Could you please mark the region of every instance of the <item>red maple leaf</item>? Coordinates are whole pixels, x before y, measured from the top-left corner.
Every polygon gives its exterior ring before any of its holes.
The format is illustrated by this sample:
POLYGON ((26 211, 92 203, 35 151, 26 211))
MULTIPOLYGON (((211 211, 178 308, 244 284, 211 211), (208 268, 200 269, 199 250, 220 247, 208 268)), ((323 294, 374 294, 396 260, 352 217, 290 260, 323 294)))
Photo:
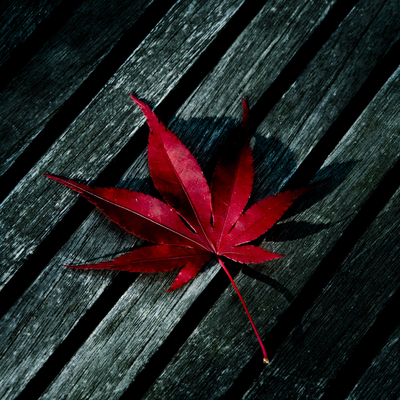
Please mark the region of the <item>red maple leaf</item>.
POLYGON ((129 232, 155 244, 154 246, 138 248, 111 261, 67 267, 85 269, 108 269, 144 273, 168 271, 183 266, 169 290, 175 290, 193 278, 211 257, 215 257, 228 276, 244 307, 262 349, 264 363, 269 363, 267 354, 244 301, 221 257, 225 257, 241 263, 257 263, 283 257, 248 243, 256 239, 274 225, 297 197, 304 193, 307 188, 284 192, 261 200, 243 212, 251 194, 254 172, 249 133, 249 114, 247 102, 243 99, 243 121, 234 138, 224 152, 215 169, 210 188, 195 158, 179 139, 160 122, 149 106, 131 95, 132 100, 139 106, 146 117, 150 130, 148 145, 148 159, 152 180, 166 203, 148 195, 125 189, 92 187, 64 178, 47 174, 46 176, 61 183, 78 192, 97 207, 110 219, 129 232))

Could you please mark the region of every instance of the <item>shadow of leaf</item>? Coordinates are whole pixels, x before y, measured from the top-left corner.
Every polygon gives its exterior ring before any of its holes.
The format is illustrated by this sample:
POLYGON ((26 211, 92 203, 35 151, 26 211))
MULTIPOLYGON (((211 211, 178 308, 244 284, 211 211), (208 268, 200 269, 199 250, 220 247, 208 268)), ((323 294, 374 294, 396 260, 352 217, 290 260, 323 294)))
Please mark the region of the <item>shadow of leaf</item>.
MULTIPOLYGON (((240 124, 240 119, 206 117, 208 118, 191 118, 187 120, 174 118, 169 122, 169 127, 190 150, 201 166, 207 179, 211 180, 212 174, 220 156, 225 150, 225 145, 240 124)), ((330 227, 338 222, 326 224, 314 224, 307 222, 284 221, 290 217, 302 212, 321 200, 337 188, 342 183, 353 168, 357 161, 351 161, 346 163, 334 164, 323 168, 315 175, 314 182, 323 181, 323 183, 314 188, 299 198, 289 209, 282 219, 282 223, 276 225, 260 238, 257 242, 264 240, 271 241, 281 241, 301 239, 330 227)), ((266 137, 256 132, 252 141, 255 172, 253 190, 248 203, 248 207, 269 195, 277 193, 286 183, 296 170, 298 166, 290 149, 275 137, 266 137)), ((149 177, 145 179, 128 179, 120 180, 117 186, 131 190, 142 192, 160 198, 153 185, 152 181, 149 177)), ((282 284, 244 265, 243 272, 247 275, 265 283, 282 293, 289 302, 293 301, 293 296, 282 284)), ((132 248, 103 255, 97 259, 113 258, 133 249, 132 248)))
POLYGON ((335 190, 342 184, 358 162, 357 159, 342 163, 335 163, 322 168, 318 171, 311 182, 318 185, 297 199, 295 202, 287 211, 281 220, 281 221, 303 212, 304 211, 320 201, 335 190))
POLYGON ((264 283, 268 285, 276 290, 282 294, 287 300, 290 304, 294 299, 294 295, 283 285, 274 279, 255 270, 245 265, 242 266, 242 271, 245 275, 264 283))
POLYGON ((319 232, 332 226, 339 222, 325 224, 323 223, 316 224, 307 222, 299 221, 290 221, 288 222, 274 225, 265 235, 262 240, 269 241, 280 242, 284 241, 301 239, 319 232))

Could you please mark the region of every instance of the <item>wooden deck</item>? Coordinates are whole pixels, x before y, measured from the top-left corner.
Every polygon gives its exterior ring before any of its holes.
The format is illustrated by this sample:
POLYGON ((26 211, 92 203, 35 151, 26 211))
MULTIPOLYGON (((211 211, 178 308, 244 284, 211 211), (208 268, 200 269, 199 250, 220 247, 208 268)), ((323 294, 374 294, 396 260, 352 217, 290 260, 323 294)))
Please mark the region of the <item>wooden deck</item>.
POLYGON ((0 5, 0 147, 1 226, 0 333, 0 399, 10 399, 394 399, 400 398, 400 30, 400 2, 396 0, 271 0, 258 3, 251 0, 121 0, 117 2, 86 0, 43 0, 36 2, 9 0, 0 5), (197 157, 208 179, 232 129, 241 122, 241 97, 248 99, 254 131, 255 183, 250 202, 321 179, 323 183, 299 199, 276 226, 257 242, 266 249, 286 256, 280 259, 252 266, 228 263, 272 360, 264 367, 258 343, 236 294, 217 262, 211 261, 193 281, 174 292, 166 292, 177 273, 145 274, 69 270, 63 264, 102 261, 132 249, 141 242, 115 225, 77 195, 43 176, 47 173, 155 194, 148 171, 146 149, 148 129, 140 110, 128 99, 131 92, 146 101, 197 157))

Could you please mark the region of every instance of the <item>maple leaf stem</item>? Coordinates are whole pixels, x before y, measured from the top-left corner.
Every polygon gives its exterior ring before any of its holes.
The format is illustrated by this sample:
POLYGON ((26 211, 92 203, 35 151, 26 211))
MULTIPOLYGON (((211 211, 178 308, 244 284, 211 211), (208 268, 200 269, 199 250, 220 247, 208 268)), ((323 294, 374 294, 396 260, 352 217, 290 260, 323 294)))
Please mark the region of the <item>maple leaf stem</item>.
POLYGON ((248 317, 254 331, 259 342, 261 349, 263 353, 263 363, 268 365, 269 361, 269 360, 264 346, 255 326, 250 314, 245 303, 243 298, 240 293, 232 277, 223 262, 219 257, 217 257, 218 261, 230 280, 236 292, 240 299, 248 317))

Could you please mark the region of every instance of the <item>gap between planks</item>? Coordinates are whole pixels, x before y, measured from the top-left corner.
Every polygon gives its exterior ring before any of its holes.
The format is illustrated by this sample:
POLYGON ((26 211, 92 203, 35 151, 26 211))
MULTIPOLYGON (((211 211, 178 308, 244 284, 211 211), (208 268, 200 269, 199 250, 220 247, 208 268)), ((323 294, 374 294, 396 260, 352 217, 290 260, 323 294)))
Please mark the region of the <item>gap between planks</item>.
MULTIPOLYGON (((0 201, 2 201, 18 183, 41 158, 64 131, 85 108, 107 82, 163 17, 166 11, 173 5, 175 0, 157 0, 149 3, 142 14, 134 15, 137 19, 121 36, 113 45, 103 49, 104 55, 94 62, 86 76, 76 76, 71 84, 76 90, 72 93, 64 88, 55 88, 50 85, 51 91, 58 90, 58 98, 64 98, 60 105, 50 110, 39 111, 43 118, 48 120, 44 126, 38 128, 38 132, 24 139, 21 145, 23 152, 19 151, 16 155, 8 154, 12 161, 0 177, 0 201)), ((21 96, 23 102, 26 96, 21 96)))

